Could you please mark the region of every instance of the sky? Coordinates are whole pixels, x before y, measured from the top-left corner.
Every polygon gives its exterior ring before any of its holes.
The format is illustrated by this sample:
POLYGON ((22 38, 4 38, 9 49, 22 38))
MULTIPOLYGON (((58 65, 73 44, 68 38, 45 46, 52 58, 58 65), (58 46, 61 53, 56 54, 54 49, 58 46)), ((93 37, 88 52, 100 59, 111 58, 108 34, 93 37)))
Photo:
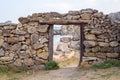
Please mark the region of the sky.
POLYGON ((32 13, 36 13, 51 12, 51 11, 53 12, 66 13, 71 10, 79 10, 83 9, 90 8, 96 9, 105 13, 106 14, 113 12, 117 12, 120 11, 120 0, 0 0, 0 22, 4 22, 8 20, 10 20, 14 23, 18 23, 18 18, 21 17, 25 17, 32 14, 32 13))

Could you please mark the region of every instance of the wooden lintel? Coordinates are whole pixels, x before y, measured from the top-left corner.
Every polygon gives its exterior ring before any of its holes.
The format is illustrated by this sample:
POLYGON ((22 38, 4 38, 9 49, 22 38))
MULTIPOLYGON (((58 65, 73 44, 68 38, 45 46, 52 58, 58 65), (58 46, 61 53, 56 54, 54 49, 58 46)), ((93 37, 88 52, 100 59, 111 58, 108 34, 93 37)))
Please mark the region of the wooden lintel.
POLYGON ((75 25, 86 24, 90 23, 90 20, 47 20, 49 21, 45 20, 47 21, 39 21, 40 24, 44 24, 53 25, 75 25))

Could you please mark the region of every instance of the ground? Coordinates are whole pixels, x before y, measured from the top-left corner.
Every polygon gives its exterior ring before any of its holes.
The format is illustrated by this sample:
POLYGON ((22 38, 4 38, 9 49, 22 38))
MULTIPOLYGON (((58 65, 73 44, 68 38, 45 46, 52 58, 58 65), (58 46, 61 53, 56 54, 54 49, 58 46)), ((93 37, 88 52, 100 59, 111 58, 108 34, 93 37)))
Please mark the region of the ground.
POLYGON ((0 80, 119 80, 120 78, 120 72, 119 68, 114 68, 116 67, 105 69, 96 70, 90 69, 81 69, 69 67, 70 68, 64 68, 56 70, 44 71, 43 70, 37 71, 33 72, 35 71, 30 71, 22 73, 12 74, 11 73, 5 74, 0 74, 0 80))
POLYGON ((81 68, 77 68, 78 61, 79 60, 74 57, 71 57, 73 58, 63 61, 59 62, 60 69, 56 70, 50 70, 48 71, 44 70, 32 71, 32 70, 20 73, 11 73, 13 72, 5 73, 0 73, 0 80, 120 80, 120 68, 114 67, 106 69, 96 69, 98 70, 93 69, 88 66, 86 66, 88 67, 84 66, 81 68))

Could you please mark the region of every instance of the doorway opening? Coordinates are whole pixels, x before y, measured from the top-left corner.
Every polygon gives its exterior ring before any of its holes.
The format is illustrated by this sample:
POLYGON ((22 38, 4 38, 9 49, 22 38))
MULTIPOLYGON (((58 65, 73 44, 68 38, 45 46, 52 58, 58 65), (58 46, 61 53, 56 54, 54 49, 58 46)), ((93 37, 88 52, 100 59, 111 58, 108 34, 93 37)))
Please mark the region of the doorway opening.
POLYGON ((80 34, 80 27, 76 25, 54 25, 53 28, 54 33, 53 40, 53 60, 59 63, 59 65, 61 68, 72 67, 77 67, 79 62, 80 56, 79 57, 80 53, 80 47, 79 49, 80 45, 80 38, 79 40, 80 36, 79 38, 80 34))

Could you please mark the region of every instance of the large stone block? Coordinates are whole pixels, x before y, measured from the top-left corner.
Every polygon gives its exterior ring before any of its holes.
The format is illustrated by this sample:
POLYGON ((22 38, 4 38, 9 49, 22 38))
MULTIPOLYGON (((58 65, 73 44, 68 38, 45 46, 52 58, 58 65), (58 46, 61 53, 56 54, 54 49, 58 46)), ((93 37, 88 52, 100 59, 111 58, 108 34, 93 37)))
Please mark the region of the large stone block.
POLYGON ((0 39, 0 47, 3 46, 4 42, 4 39, 0 39))
POLYGON ((92 52, 94 52, 95 53, 100 51, 100 47, 98 46, 92 48, 92 52))
POLYGON ((112 41, 111 43, 110 41, 110 46, 113 47, 115 47, 119 45, 120 44, 116 41, 112 41))
POLYGON ((49 54, 47 53, 49 52, 43 52, 39 54, 37 54, 38 57, 44 59, 48 59, 49 54))
POLYGON ((13 64, 17 67, 21 67, 23 63, 23 60, 19 59, 17 59, 13 64))
POLYGON ((37 29, 38 32, 47 32, 48 30, 49 25, 39 25, 39 27, 37 29))
POLYGON ((99 29, 92 29, 90 32, 93 34, 99 35, 102 34, 103 31, 99 29))
POLYGON ((71 41, 69 45, 70 48, 76 49, 80 49, 80 42, 78 41, 71 41))
POLYGON ((56 51, 57 49, 57 51, 66 52, 70 50, 68 47, 68 44, 66 43, 60 43, 57 47, 56 51))
POLYGON ((114 52, 119 53, 120 53, 120 46, 114 48, 114 52))
POLYGON ((85 39, 90 40, 96 40, 97 39, 95 35, 91 34, 87 34, 89 35, 85 35, 85 39))
POLYGON ((25 37, 23 36, 19 36, 18 40, 20 41, 24 41, 25 39, 25 37))
POLYGON ((10 37, 7 39, 8 43, 16 43, 20 40, 16 37, 10 37))
POLYGON ((32 26, 28 26, 27 29, 28 33, 35 33, 37 31, 36 27, 32 26))
POLYGON ((31 35, 31 44, 37 43, 39 40, 39 35, 34 33, 34 34, 31 35))
POLYGON ((25 64, 23 65, 30 66, 34 65, 34 60, 30 59, 32 58, 27 58, 25 59, 24 59, 23 63, 25 64))
POLYGON ((7 62, 11 62, 13 59, 13 57, 7 56, 3 56, 5 57, 0 57, 0 61, 7 62))
POLYGON ((110 52, 114 52, 113 48, 109 47, 101 47, 100 50, 100 52, 106 53, 110 52))
POLYGON ((91 14, 89 13, 84 13, 81 15, 81 19, 86 20, 90 20, 91 18, 91 14))
POLYGON ((4 29, 8 30, 12 30, 16 29, 17 26, 13 26, 9 25, 8 26, 4 26, 4 29))
POLYGON ((12 33, 14 34, 21 35, 25 35, 27 32, 23 30, 17 29, 15 30, 13 30, 12 33))
POLYGON ((84 41, 84 46, 88 48, 91 47, 95 47, 97 44, 97 42, 93 41, 84 41))
POLYGON ((5 52, 1 47, 0 52, 0 57, 4 56, 5 54, 5 52))
POLYGON ((34 50, 42 48, 44 45, 40 43, 37 43, 33 44, 33 48, 36 49, 34 50))
POLYGON ((108 47, 109 45, 109 43, 103 42, 98 42, 98 45, 102 47, 108 47))
POLYGON ((106 54, 108 58, 118 58, 119 57, 119 53, 108 53, 106 54))
POLYGON ((16 43, 18 44, 15 44, 10 47, 9 46, 9 50, 15 51, 19 51, 21 48, 21 43, 16 43))
POLYGON ((48 42, 48 39, 46 38, 39 38, 39 42, 42 44, 48 42))
POLYGON ((106 53, 96 53, 96 57, 104 59, 106 59, 107 55, 106 57, 106 53))
POLYGON ((71 38, 69 37, 64 37, 60 38, 60 41, 66 43, 70 42, 71 40, 71 38))
POLYGON ((85 54, 84 52, 84 56, 87 57, 95 57, 95 53, 90 52, 86 52, 85 54))

